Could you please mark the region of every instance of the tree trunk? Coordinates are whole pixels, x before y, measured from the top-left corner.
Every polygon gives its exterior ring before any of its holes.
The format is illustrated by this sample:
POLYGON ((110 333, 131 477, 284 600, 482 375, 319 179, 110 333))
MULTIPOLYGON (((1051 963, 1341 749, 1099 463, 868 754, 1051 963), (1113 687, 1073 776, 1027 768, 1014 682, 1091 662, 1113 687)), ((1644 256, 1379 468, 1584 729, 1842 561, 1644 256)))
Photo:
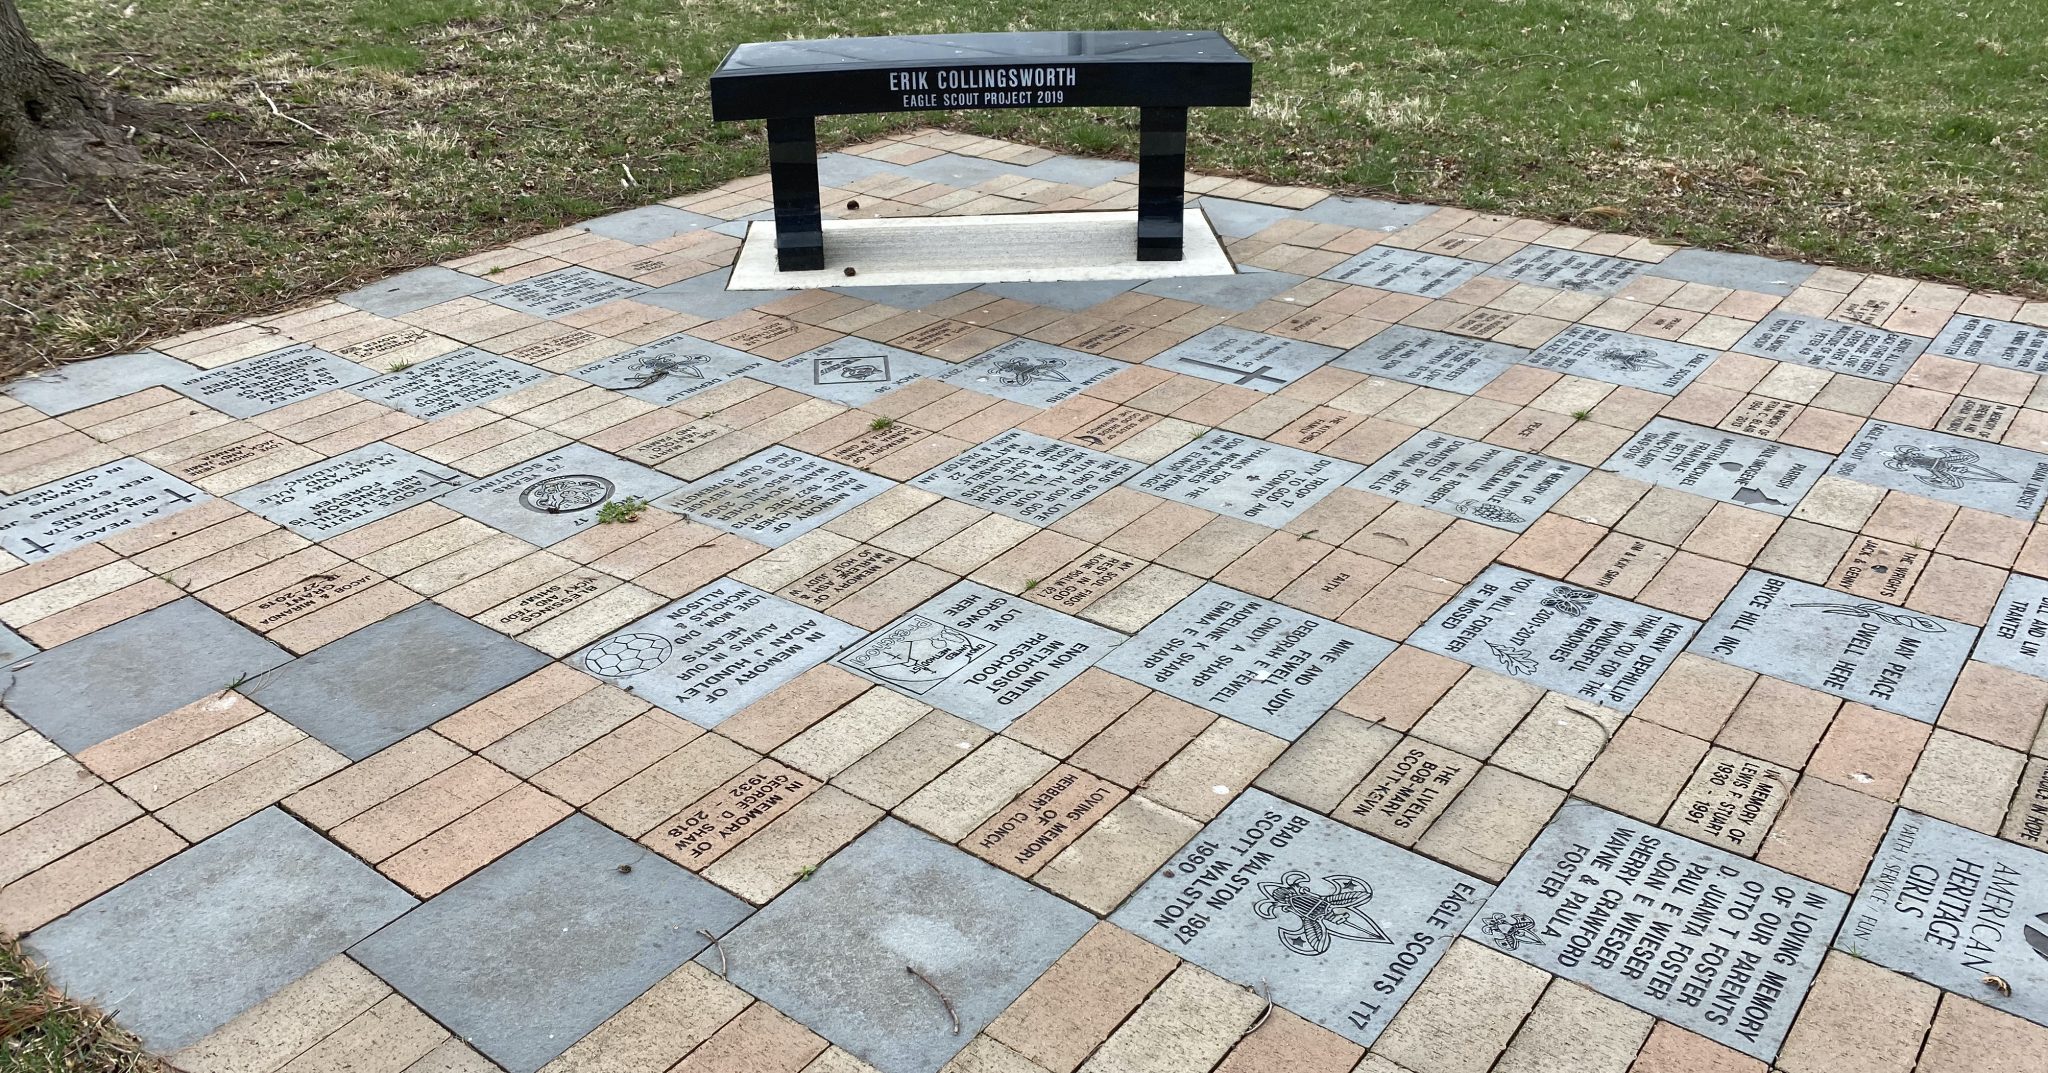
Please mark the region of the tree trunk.
POLYGON ((61 181, 76 177, 132 174, 141 163, 126 130, 116 122, 116 102, 84 75, 48 57, 31 38, 13 0, 0 0, 0 170, 12 169, 24 176, 61 181))

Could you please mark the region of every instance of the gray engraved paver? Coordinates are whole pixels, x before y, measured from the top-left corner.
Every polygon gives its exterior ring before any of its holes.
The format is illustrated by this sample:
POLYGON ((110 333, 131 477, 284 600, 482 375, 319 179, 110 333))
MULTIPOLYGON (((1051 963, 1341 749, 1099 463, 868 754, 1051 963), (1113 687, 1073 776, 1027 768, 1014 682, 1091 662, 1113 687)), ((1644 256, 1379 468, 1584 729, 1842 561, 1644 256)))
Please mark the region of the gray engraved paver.
POLYGON ((327 352, 306 342, 184 377, 168 386, 229 416, 246 419, 325 392, 367 380, 377 375, 372 370, 327 352))
POLYGON ((769 366, 770 360, 680 333, 574 369, 569 375, 655 405, 666 406, 689 398, 728 381, 769 366))
POLYGON ((1493 890, 1490 884, 1258 790, 1248 790, 1236 799, 1110 917, 1111 922, 1197 965, 1249 988, 1263 989, 1273 1003, 1361 1045, 1372 1045, 1493 890))
POLYGON ((47 415, 58 416, 183 378, 195 371, 192 366, 152 350, 69 363, 52 369, 36 370, 5 386, 5 394, 47 415))
POLYGON ((1297 738, 1397 647, 1392 641, 1210 581, 1163 614, 1102 660, 1102 669, 1289 741, 1297 738))
POLYGON ((1869 421, 1843 450, 1828 472, 1852 480, 2029 521, 2041 513, 2043 488, 2048 488, 2048 455, 1964 437, 1878 421, 1869 421))
POLYGON ((2048 581, 2015 572, 2010 575, 1985 627, 1982 631, 1972 658, 2036 677, 2048 678, 2048 581))
POLYGON ((933 468, 910 482, 917 487, 1021 521, 1044 526, 1082 506, 1143 468, 1140 463, 1012 428, 933 468))
POLYGON ((859 628, 731 579, 720 579, 610 634, 572 656, 567 662, 613 684, 630 688, 637 697, 708 728, 843 649, 861 636, 859 628))
POLYGON ((2040 1024, 2048 1024, 2048 854, 1903 808, 1897 811, 1846 917, 1834 945, 1866 960, 2040 1024), (1994 977, 2008 985, 2002 989, 1988 982, 1994 977))
POLYGON ((1411 645, 1552 690, 1626 712, 1632 710, 1702 626, 1698 621, 1614 596, 1602 594, 1500 565, 1490 567, 1407 638, 1411 645))
POLYGON ((1735 351, 1886 382, 1897 382, 1929 343, 1926 339, 1853 323, 1831 321, 1800 314, 1782 312, 1770 314, 1731 348, 1735 351))
POLYGON ((787 447, 773 446, 688 484, 655 502, 655 506, 774 548, 778 547, 827 523, 893 486, 892 482, 849 466, 787 447))
POLYGON ((1697 377, 1718 356, 1716 351, 1691 345, 1583 324, 1570 325, 1525 359, 1526 364, 1559 372, 1664 394, 1676 394, 1697 377))
POLYGON ((33 934, 26 945, 68 996, 109 1009, 154 1052, 167 1054, 194 1043, 413 907, 416 901, 364 863, 275 807, 267 808, 158 865, 33 934))
POLYGON ((708 950, 697 958, 706 967, 726 966, 728 979, 884 1073, 934 1073, 989 1024, 1096 922, 1090 913, 898 821, 886 818, 722 938, 721 954, 708 950), (934 990, 944 995, 959 1023, 955 1026, 934 990))
POLYGON ((1977 627, 1856 598, 1849 594, 1751 569, 1700 630, 1691 648, 1695 653, 1931 724, 1938 715, 1977 638, 1977 627))
POLYGON ((1475 393, 1529 354, 1525 349, 1408 326, 1396 325, 1385 329, 1331 362, 1338 367, 1404 382, 1469 395, 1475 393))
POLYGON ((848 406, 858 407, 922 378, 936 379, 953 368, 944 361, 855 337, 847 337, 822 345, 781 362, 772 362, 749 374, 752 378, 848 406))
POLYGON ((547 379, 548 373, 514 360, 470 346, 353 386, 353 394, 386 404, 421 419, 433 419, 471 408, 547 379))
POLYGON ((1927 348, 1928 353, 2033 373, 2048 373, 2048 327, 2018 323, 1978 316, 1955 315, 1927 348))
POLYGON ((890 624, 870 634, 832 662, 840 666, 993 731, 1000 731, 1115 648, 1123 635, 971 581, 960 581, 890 624))
POLYGON ((1424 506, 1508 531, 1523 532, 1591 470, 1583 466, 1513 449, 1425 430, 1414 435, 1349 481, 1349 486, 1407 503, 1424 506))
POLYGON ((1330 196, 1297 214, 1297 218, 1314 222, 1338 224, 1342 226, 1385 231, 1394 231, 1421 221, 1439 210, 1434 205, 1391 202, 1377 199, 1330 196))
POLYGON ((1829 888, 1584 802, 1568 801, 1517 863, 1466 930, 1467 937, 1764 1061, 1775 1058, 1843 916, 1848 898, 1829 888))
POLYGON ((1433 298, 1442 297, 1490 268, 1486 263, 1448 256, 1415 252, 1390 246, 1372 246, 1320 274, 1321 278, 1379 289, 1433 298))
POLYGON ((1605 462, 1602 468, 1638 480, 1787 517, 1833 461, 1832 456, 1812 450, 1659 417, 1651 420, 1605 462))
POLYGON ((1281 528, 1363 470, 1356 464, 1218 429, 1205 434, 1131 479, 1130 485, 1162 498, 1190 504, 1216 513, 1281 528))
POLYGON ((1330 362, 1341 352, 1335 348, 1226 326, 1216 326, 1175 345, 1148 360, 1145 365, 1266 393, 1270 393, 1330 362))
POLYGON ((292 655, 193 597, 186 597, 57 645, 13 671, 14 683, 5 696, 7 708, 67 751, 77 752, 288 661, 292 655))
POLYGON ((579 266, 572 266, 479 293, 477 297, 507 308, 545 318, 556 318, 641 294, 649 290, 648 286, 579 266))
POLYGON ((1612 295, 1624 287, 1648 266, 1643 262, 1532 244, 1511 255, 1487 270, 1486 275, 1535 286, 1603 296, 1612 295))
POLYGON ((680 479, 624 460, 581 443, 571 443, 445 494, 440 500, 444 504, 540 547, 549 546, 599 524, 599 512, 606 503, 630 499, 650 501, 680 486, 680 479))
POLYGON ((438 497, 469 482, 467 475, 404 450, 376 442, 231 494, 228 499, 309 539, 317 541, 345 533, 391 515, 414 504, 438 497))
POLYGON ((1016 338, 955 366, 936 379, 953 385, 1011 401, 1047 409, 1128 368, 1124 363, 1026 338, 1016 338))
POLYGON ((32 563, 138 526, 162 520, 213 498, 202 490, 138 459, 125 458, 38 486, 0 499, 0 550, 32 563))
POLYGON ((721 936, 749 914, 746 903, 582 815, 575 813, 353 947, 351 955, 510 1073, 533 1073, 711 943, 698 930, 721 936))
POLYGON ((492 289, 494 284, 485 278, 438 266, 424 266, 337 296, 339 302, 383 317, 394 318, 437 304, 492 289))
POLYGON ((548 658, 521 643, 432 602, 415 605, 329 643, 248 683, 241 691, 273 713, 354 760, 360 760, 543 667, 548 658))

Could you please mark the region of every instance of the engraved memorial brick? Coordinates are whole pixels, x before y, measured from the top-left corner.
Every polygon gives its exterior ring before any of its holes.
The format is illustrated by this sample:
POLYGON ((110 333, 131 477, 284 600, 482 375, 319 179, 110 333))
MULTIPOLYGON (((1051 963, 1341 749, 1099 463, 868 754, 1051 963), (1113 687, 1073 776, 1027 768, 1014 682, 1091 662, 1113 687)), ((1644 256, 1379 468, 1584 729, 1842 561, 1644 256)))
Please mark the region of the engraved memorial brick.
POLYGON ((465 410, 545 380, 549 373, 474 347, 469 347, 417 363, 405 369, 361 383, 353 388, 354 393, 424 419, 432 419, 465 410))
POLYGON ((303 343, 253 357, 170 382, 174 389, 221 412, 240 419, 255 416, 325 392, 367 380, 377 375, 370 370, 307 343, 303 343))
POLYGON ((771 547, 778 547, 827 523, 892 486, 891 482, 845 465, 786 447, 771 447, 680 488, 656 502, 656 506, 771 547))
POLYGON ((730 579, 721 579, 619 630, 570 657, 570 664, 613 684, 631 688, 635 695, 701 726, 710 727, 831 656, 860 636, 856 627, 730 579))
POLYGON ((1335 348, 1232 327, 1216 326, 1167 349, 1144 363, 1149 366, 1270 394, 1332 360, 1341 352, 1335 348))
POLYGON ((1249 789, 1235 800, 1110 917, 1111 922, 1197 965, 1246 987, 1264 989, 1273 1003, 1359 1044, 1371 1046, 1488 897, 1491 885, 1265 793, 1249 789))
POLYGON ((1348 482, 1348 486, 1404 502, 1424 506, 1497 528, 1522 533, 1590 471, 1586 467, 1487 443, 1425 430, 1414 435, 1348 482))
POLYGON ((2041 512, 2043 488, 2048 488, 2048 455, 1880 421, 1869 421, 1843 451, 1828 472, 1849 479, 2016 518, 2032 520, 2041 512))
POLYGON ((677 487, 679 479, 616 457, 580 443, 572 443, 462 487, 444 497, 442 503, 538 546, 547 547, 600 523, 605 504, 627 500, 649 501, 677 487))
POLYGON ((2048 678, 2048 581, 2014 572, 2009 576, 1977 644, 1972 658, 2040 678, 2048 678))
POLYGON ((1044 527, 1082 506, 1143 468, 1139 463, 1012 428, 933 468, 910 482, 917 487, 1021 521, 1044 527))
POLYGON ((1601 467, 1635 479, 1787 517, 1830 465, 1831 457, 1823 453, 1660 417, 1650 420, 1601 467))
POLYGON ((1062 763, 960 841, 961 848, 1013 874, 1029 878, 1128 797, 1128 791, 1104 779, 1062 763))
POLYGON ((580 266, 573 266, 536 276, 508 285, 480 292, 477 297, 501 306, 531 315, 552 319, 622 299, 636 296, 648 290, 647 286, 580 266))
POLYGON ((1485 669, 1626 712, 1632 710, 1699 629, 1699 622, 1627 600, 1526 573, 1503 565, 1491 566, 1413 633, 1407 643, 1485 669))
POLYGON ((1643 262, 1531 244, 1487 270, 1487 275, 1535 286, 1603 296, 1614 295, 1648 266, 1643 262))
POLYGON ((1716 746, 1710 749, 1690 780, 1679 792, 1666 817, 1664 826, 1700 841, 1752 858, 1793 788, 1798 774, 1773 763, 1716 746))
POLYGON ((1897 810, 1834 943, 1861 958, 2039 1024, 2048 1024, 2048 854, 1905 809, 1897 810))
POLYGON ((855 337, 847 337, 815 348, 780 362, 771 362, 747 375, 753 378, 847 406, 860 406, 922 378, 938 378, 954 367, 943 361, 855 337))
POLYGON ((1698 654, 1926 722, 1934 722, 1979 633, 1966 624, 1877 603, 1803 582, 1751 569, 1699 631, 1690 649, 1698 654))
POLYGON ((1506 877, 1465 932, 1468 937, 1768 1063, 1776 1056, 1844 913, 1847 897, 1825 887, 1586 803, 1569 800, 1506 877))
POLYGON ((1397 647, 1392 641, 1209 581, 1174 606, 1101 661, 1102 669, 1279 737, 1294 740, 1397 647))
POLYGON ((212 498, 200 489, 149 464, 131 458, 122 459, 0 499, 0 549, 25 561, 33 562, 172 515, 212 498))
POLYGON ((1130 480, 1132 486, 1162 498, 1197 506, 1215 513, 1280 528, 1362 471, 1359 465, 1217 429, 1204 435, 1130 480))
POLYGON ((676 334, 575 369, 571 376, 659 406, 672 405, 740 376, 745 376, 770 364, 770 360, 684 334, 676 334))
POLYGON ((1400 325, 1381 330, 1371 338, 1333 360, 1334 366, 1416 385, 1470 395, 1484 387, 1504 371, 1526 357, 1528 350, 1461 336, 1400 325))
POLYGON ((1916 357, 1926 349, 1928 340, 1854 323, 1830 321, 1800 314, 1780 312, 1768 316, 1731 348, 1735 351, 1886 382, 1897 382, 1916 357))
POLYGON ((1928 353, 2033 373, 2048 373, 2048 327, 2023 324, 1985 317, 1958 315, 1953 317, 1928 347, 1928 353))
POLYGON ((1481 262, 1384 246, 1372 246, 1320 274, 1321 278, 1384 290, 1435 298, 1441 297, 1484 272, 1490 266, 1481 262))
POLYGON ((1575 324, 1567 327, 1524 360, 1526 364, 1559 372, 1674 396, 1692 381, 1718 356, 1714 350, 1585 324, 1575 324))
POLYGON ((447 492, 468 482, 467 476, 407 451, 377 442, 231 494, 228 499, 315 542, 345 533, 447 492))
POLYGON ((1049 408, 1117 374, 1128 366, 1121 362, 1027 338, 1014 339, 958 364, 937 378, 955 386, 1040 408, 1049 408))
POLYGON ((1087 669, 1124 639, 1120 634, 970 581, 960 581, 890 624, 874 632, 832 661, 841 667, 993 731, 999 731, 1087 669))

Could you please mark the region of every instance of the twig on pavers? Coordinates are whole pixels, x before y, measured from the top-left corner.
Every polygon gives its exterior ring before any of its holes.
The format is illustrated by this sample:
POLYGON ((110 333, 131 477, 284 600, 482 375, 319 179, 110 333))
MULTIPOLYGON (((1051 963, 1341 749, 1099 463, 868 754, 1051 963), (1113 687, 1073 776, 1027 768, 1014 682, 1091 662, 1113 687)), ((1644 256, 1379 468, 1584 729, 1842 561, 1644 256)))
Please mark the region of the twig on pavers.
POLYGON ((1265 1006, 1246 1031, 1247 1036, 1257 1031, 1266 1022, 1275 1006, 1270 995, 1270 986, 1268 982, 1262 979, 1259 993, 1265 1001, 1265 1006))
POLYGON ((952 1022, 952 1034, 959 1035, 961 1031, 961 1024, 954 1006, 949 999, 934 982, 913 966, 906 965, 905 970, 925 985, 942 1003, 952 1022))
POLYGON ((186 128, 198 143, 219 158, 231 168, 246 186, 250 181, 246 173, 233 161, 211 145, 189 123, 185 123, 186 128))
POLYGON ((317 128, 282 111, 275 100, 265 91, 257 79, 251 78, 251 84, 268 105, 272 114, 311 132, 324 140, 332 140, 331 136, 317 128))
POLYGON ((719 975, 722 977, 726 975, 727 965, 727 959, 717 936, 705 929, 698 929, 697 933, 707 939, 712 947, 718 951, 720 958, 720 964, 719 975))

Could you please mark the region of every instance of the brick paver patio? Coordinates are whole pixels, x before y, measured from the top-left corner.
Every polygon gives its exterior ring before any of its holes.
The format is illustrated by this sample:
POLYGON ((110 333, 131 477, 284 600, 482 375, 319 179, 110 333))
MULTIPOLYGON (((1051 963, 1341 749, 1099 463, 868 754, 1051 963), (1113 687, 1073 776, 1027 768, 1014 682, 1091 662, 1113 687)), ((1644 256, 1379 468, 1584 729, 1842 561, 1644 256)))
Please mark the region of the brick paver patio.
MULTIPOLYGON (((952 1073, 2048 1070, 2048 526, 2048 304, 1501 217, 1191 176, 1241 275, 1161 281, 726 292, 744 221, 767 210, 765 177, 586 223, 261 320, 228 324, 14 385, 0 410, 0 648, 13 663, 0 704, 0 916, 71 994, 103 1004, 185 1071, 952 1073)), ((1131 207, 1133 166, 929 131, 826 157, 828 213, 882 216, 1131 207)))

